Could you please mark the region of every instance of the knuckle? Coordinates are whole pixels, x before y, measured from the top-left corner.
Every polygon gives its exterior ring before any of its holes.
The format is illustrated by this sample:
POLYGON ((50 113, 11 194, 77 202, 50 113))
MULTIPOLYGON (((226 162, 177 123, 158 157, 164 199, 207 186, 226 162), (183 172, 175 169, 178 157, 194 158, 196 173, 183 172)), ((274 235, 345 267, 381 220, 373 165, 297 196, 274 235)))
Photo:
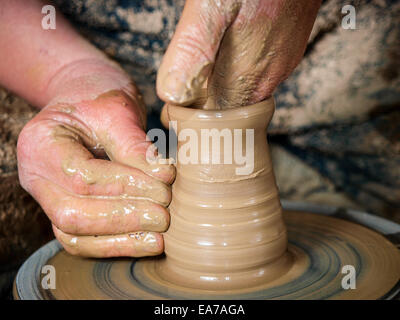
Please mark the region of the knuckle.
POLYGON ((160 183, 160 186, 159 191, 161 192, 156 192, 155 194, 159 199, 159 200, 164 207, 168 206, 171 201, 172 197, 172 194, 171 187, 163 183, 160 183))
POLYGON ((183 55, 187 57, 189 61, 194 56, 201 58, 206 61, 212 61, 212 54, 206 51, 207 48, 204 47, 204 43, 199 40, 204 38, 200 30, 194 29, 184 32, 178 40, 178 46, 181 51, 181 55, 183 55))
POLYGON ((78 173, 73 176, 71 181, 70 186, 71 191, 75 194, 84 195, 88 195, 90 192, 90 186, 84 181, 83 180, 81 174, 78 173))

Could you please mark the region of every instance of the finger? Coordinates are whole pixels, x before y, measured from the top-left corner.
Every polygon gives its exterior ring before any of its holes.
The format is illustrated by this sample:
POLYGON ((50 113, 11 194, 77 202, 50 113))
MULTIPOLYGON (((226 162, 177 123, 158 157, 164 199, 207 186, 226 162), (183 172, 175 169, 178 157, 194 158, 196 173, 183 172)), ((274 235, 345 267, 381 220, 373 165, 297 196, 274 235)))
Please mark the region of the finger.
POLYGON ((95 100, 90 102, 82 102, 76 105, 82 111, 84 119, 88 123, 90 127, 95 128, 96 137, 105 150, 108 156, 111 160, 128 166, 137 168, 149 175, 168 184, 174 180, 175 174, 175 169, 173 165, 155 163, 146 159, 149 154, 154 160, 157 155, 151 142, 146 135, 137 114, 134 110, 133 102, 123 93, 116 92, 112 95, 102 95, 95 100))
MULTIPOLYGON (((209 102, 209 98, 207 95, 207 89, 203 84, 203 87, 200 92, 200 94, 196 99, 191 105, 190 107, 194 108, 198 108, 207 109, 207 106, 209 102)), ((168 112, 168 108, 169 104, 164 104, 161 111, 160 116, 160 120, 162 124, 165 128, 169 129, 169 125, 171 120, 169 115, 168 112)))
POLYGON ((66 233, 77 235, 108 235, 119 234, 137 231, 146 231, 165 232, 169 225, 169 214, 166 208, 150 201, 137 199, 115 198, 109 198, 101 197, 95 198, 78 196, 67 192, 52 182, 40 178, 32 181, 33 195, 42 207, 54 225, 59 229, 66 233))
MULTIPOLYGON (((25 129, 19 142, 20 158, 29 158, 29 170, 61 186, 70 192, 82 195, 115 196, 128 196, 148 199, 167 206, 171 199, 171 191, 168 185, 146 174, 142 170, 114 162, 95 158, 82 144, 81 134, 75 133, 72 127, 52 121, 41 121, 35 126, 30 126, 27 133, 25 129), (30 145, 30 136, 40 137, 37 144, 33 149, 30 145)), ((22 176, 26 167, 21 166, 22 176)), ((29 171, 24 175, 29 176, 29 171)), ((28 187, 28 192, 32 189, 28 187)))
POLYGON ((157 92, 160 98, 166 102, 179 105, 186 105, 190 104, 198 98, 203 84, 208 77, 213 67, 220 43, 225 31, 239 10, 239 6, 237 2, 231 1, 225 6, 219 7, 216 1, 208 1, 187 0, 182 15, 178 24, 174 35, 165 54, 157 76, 157 92))
POLYGON ((226 31, 220 46, 214 69, 209 79, 208 94, 212 100, 207 104, 224 109, 254 104, 270 96, 278 85, 287 78, 300 61, 304 53, 305 48, 319 5, 320 0, 310 1, 260 1, 253 5, 243 5, 235 20, 226 31))
POLYGON ((109 236, 78 236, 67 234, 63 232, 53 225, 53 231, 57 239, 63 246, 66 251, 71 254, 80 256, 98 258, 120 257, 124 256, 129 257, 134 257, 153 256, 161 254, 163 251, 163 239, 160 234, 152 232, 139 232, 109 236))

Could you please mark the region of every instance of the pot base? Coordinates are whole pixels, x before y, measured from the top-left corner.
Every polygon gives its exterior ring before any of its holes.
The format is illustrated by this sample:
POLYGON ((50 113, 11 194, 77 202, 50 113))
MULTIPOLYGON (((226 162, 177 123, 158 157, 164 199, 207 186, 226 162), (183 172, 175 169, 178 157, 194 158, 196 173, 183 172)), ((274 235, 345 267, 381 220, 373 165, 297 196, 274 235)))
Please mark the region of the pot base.
POLYGON ((176 299, 371 299, 390 298, 399 291, 400 269, 400 251, 383 236, 372 230, 351 222, 317 214, 285 210, 284 217, 288 232, 289 244, 286 259, 290 259, 289 268, 273 279, 265 280, 257 285, 233 290, 218 290, 194 289, 176 284, 173 278, 169 278, 167 273, 159 271, 163 264, 164 257, 140 259, 88 259, 71 256, 63 250, 57 241, 53 241, 39 250, 27 260, 18 273, 14 287, 14 297, 18 299, 176 299), (56 272, 56 289, 42 289, 40 285, 41 281, 41 267, 46 264, 54 265, 56 272), (351 271, 355 272, 355 289, 344 289, 351 284, 351 271))

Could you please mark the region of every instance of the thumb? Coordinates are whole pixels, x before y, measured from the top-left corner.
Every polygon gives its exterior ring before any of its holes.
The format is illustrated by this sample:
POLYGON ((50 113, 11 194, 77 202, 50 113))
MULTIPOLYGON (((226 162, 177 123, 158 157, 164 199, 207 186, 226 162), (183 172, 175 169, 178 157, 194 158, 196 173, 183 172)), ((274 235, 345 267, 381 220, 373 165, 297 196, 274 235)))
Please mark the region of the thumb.
POLYGON ((207 1, 187 0, 183 12, 173 37, 165 54, 157 76, 157 93, 161 99, 168 103, 179 105, 189 105, 201 96, 202 87, 212 70, 214 64, 221 40, 226 30, 237 14, 239 7, 232 4, 232 9, 227 6, 221 9, 215 1, 205 0, 207 1))
POLYGON ((152 155, 155 159, 158 153, 151 142, 147 137, 140 120, 140 113, 136 104, 129 96, 122 92, 115 91, 111 94, 104 94, 93 100, 80 102, 75 105, 81 110, 84 115, 84 123, 88 124, 90 128, 95 128, 94 132, 100 146, 103 147, 109 158, 118 163, 139 169, 148 175, 169 184, 173 181, 175 174, 174 165, 149 162, 147 157, 152 155))

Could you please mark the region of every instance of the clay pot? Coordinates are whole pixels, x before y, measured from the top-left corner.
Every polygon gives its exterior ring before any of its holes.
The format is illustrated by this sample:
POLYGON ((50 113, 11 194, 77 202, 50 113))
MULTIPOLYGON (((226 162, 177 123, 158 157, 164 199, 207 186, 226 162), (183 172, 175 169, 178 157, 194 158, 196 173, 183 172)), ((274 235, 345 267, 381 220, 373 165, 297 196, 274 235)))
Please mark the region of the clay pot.
POLYGON ((174 106, 167 106, 168 120, 177 122, 178 149, 177 174, 170 206, 171 222, 168 232, 164 235, 166 260, 160 265, 159 271, 165 279, 181 286, 211 290, 253 287, 273 279, 287 271, 291 259, 285 254, 287 250, 287 235, 267 143, 267 127, 272 117, 275 106, 272 98, 257 104, 236 109, 220 110, 207 110, 174 106), (208 149, 201 137, 207 135, 207 129, 223 133, 224 137, 217 145, 210 138, 208 149), (254 167, 249 160, 247 167, 235 160, 238 154, 243 156, 247 153, 250 157, 254 154, 254 167), (194 160, 197 152, 198 163, 185 163, 185 149, 194 160), (251 132, 255 133, 252 147, 251 132), (197 144, 193 141, 196 134, 198 138, 197 144), (187 148, 190 139, 191 151, 187 148), (180 141, 186 135, 191 137, 180 141))

